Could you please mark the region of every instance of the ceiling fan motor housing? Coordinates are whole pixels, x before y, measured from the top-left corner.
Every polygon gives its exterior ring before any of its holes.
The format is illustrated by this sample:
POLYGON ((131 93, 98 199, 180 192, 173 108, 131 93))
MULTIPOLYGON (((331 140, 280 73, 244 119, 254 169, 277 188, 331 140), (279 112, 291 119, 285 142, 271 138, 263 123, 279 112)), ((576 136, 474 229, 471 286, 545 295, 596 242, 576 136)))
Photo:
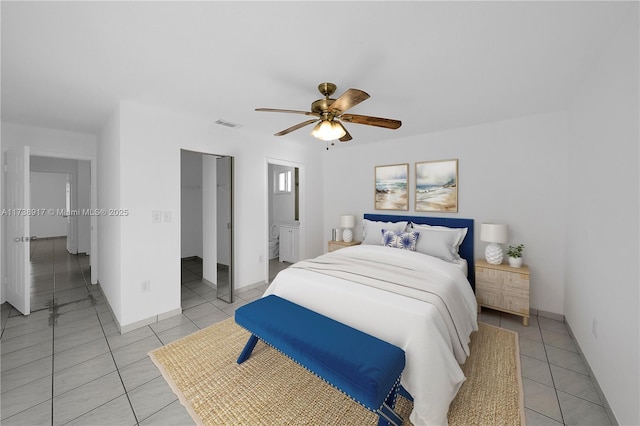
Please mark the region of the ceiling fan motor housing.
POLYGON ((323 113, 327 111, 332 103, 335 102, 335 99, 330 98, 327 98, 323 99, 319 99, 315 101, 311 104, 311 111, 319 113, 323 113))

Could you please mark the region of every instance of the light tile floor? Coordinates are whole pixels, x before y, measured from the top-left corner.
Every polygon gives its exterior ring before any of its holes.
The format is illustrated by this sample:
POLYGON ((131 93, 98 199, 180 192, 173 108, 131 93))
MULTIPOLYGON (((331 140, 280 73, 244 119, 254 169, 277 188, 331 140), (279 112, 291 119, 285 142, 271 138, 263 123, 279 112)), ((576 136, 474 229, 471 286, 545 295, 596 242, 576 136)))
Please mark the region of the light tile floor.
POLYGON ((281 270, 285 269, 291 265, 291 263, 285 262, 280 262, 277 257, 274 259, 270 259, 269 262, 269 281, 270 283, 281 270))
POLYGON ((523 326, 521 317, 484 309, 477 319, 481 321, 515 331, 519 334, 520 357, 523 382, 525 409, 527 425, 553 425, 602 426, 611 424, 598 394, 565 323, 542 317, 532 316, 528 327, 523 326))
MULTIPOLYGON (((233 305, 217 300, 215 291, 201 282, 202 264, 192 260, 183 262, 182 285, 182 314, 122 335, 118 331, 99 287, 88 284, 88 257, 68 255, 64 239, 39 240, 32 244, 32 314, 25 318, 6 303, 1 306, 1 418, 2 425, 189 425, 193 423, 148 356, 147 352, 231 316, 236 308, 261 296, 266 286, 237 294, 233 305)), ((521 359, 527 421, 528 425, 572 424, 577 425, 608 425, 609 421, 564 323, 532 316, 529 327, 523 327, 517 317, 486 310, 478 317, 482 321, 517 331, 520 335, 521 359)))

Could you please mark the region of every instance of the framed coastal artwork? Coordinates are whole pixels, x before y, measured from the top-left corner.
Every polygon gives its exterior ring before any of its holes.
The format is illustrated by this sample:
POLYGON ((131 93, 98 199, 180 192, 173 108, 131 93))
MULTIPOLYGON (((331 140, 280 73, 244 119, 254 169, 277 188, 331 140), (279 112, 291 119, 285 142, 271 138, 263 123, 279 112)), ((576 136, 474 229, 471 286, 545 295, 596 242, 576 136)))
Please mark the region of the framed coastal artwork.
POLYGON ((408 187, 409 163, 401 164, 378 166, 375 167, 375 204, 374 208, 377 210, 408 210, 409 204, 408 187))
POLYGON ((458 212, 458 159, 450 159, 452 160, 430 161, 416 163, 415 176, 415 210, 427 212, 458 212))

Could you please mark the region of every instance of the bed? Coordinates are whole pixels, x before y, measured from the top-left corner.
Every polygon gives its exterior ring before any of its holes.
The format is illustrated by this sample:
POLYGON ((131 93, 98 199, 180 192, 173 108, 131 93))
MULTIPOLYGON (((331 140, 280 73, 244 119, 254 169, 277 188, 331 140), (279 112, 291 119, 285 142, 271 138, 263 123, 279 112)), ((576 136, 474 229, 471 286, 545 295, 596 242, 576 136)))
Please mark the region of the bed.
POLYGON ((280 272, 266 290, 265 295, 274 294, 372 335, 404 349, 406 354, 406 365, 400 385, 413 397, 414 407, 410 419, 414 425, 446 425, 448 407, 465 379, 460 366, 468 357, 470 336, 477 328, 477 307, 473 289, 473 220, 467 219, 365 214, 363 220, 363 244, 341 249, 312 259, 301 261, 280 272), (436 244, 441 235, 447 241, 454 241, 453 233, 461 238, 456 243, 457 254, 437 252, 443 244, 436 244), (390 235, 396 244, 416 244, 416 251, 404 250, 381 245, 390 235), (421 236, 414 233, 423 234, 422 246, 417 246, 421 236))

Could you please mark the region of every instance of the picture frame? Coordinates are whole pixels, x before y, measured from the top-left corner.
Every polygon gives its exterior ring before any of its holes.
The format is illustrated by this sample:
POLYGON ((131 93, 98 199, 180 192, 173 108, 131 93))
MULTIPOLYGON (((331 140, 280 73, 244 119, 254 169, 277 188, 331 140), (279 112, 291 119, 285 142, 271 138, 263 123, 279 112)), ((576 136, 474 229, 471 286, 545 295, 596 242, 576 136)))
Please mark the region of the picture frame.
POLYGON ((458 212, 458 159, 449 159, 443 160, 419 162, 415 164, 415 210, 423 212, 446 212, 453 213, 458 212))
POLYGON ((403 163, 401 164, 375 166, 374 173, 374 209, 379 210, 409 210, 409 197, 408 193, 409 183, 409 163, 403 163))

